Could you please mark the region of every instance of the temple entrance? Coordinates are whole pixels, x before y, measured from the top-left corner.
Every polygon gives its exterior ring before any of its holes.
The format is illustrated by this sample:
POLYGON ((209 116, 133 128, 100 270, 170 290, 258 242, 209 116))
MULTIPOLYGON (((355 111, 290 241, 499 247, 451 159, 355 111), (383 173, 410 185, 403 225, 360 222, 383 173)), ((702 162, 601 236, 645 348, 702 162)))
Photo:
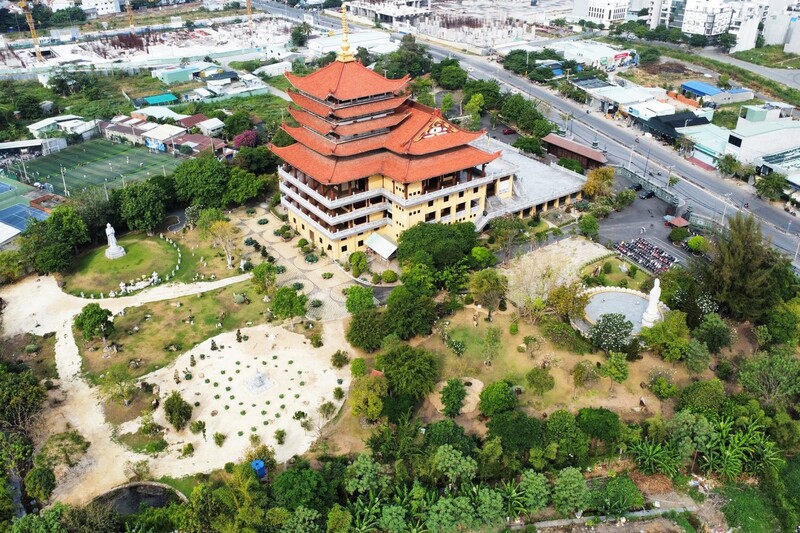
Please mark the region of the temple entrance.
POLYGON ((487 184, 486 192, 487 198, 490 197, 495 196, 496 192, 496 183, 494 182, 490 182, 492 183, 487 184))

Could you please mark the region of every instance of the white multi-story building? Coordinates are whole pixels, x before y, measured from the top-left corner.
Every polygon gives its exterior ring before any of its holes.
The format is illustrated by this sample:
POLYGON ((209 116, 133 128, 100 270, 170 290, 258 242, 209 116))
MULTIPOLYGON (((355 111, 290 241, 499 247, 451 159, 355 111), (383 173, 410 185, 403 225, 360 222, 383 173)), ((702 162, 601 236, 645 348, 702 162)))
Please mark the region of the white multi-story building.
POLYGON ((624 21, 628 10, 629 4, 629 0, 575 0, 572 13, 575 18, 582 19, 607 26, 624 21))
POLYGON ((727 32, 730 26, 733 12, 733 8, 720 0, 687 0, 684 9, 681 29, 684 33, 692 35, 704 35, 707 37, 717 36, 727 32))
POLYGON ((647 24, 649 29, 653 30, 659 26, 669 26, 671 22, 671 17, 675 6, 673 0, 650 0, 647 24))
POLYGON ((121 12, 119 0, 83 0, 81 7, 85 10, 95 9, 97 16, 117 13, 121 12))
POLYGON ((755 48, 756 42, 760 31, 759 27, 764 20, 768 5, 765 1, 742 0, 729 4, 733 7, 733 12, 728 32, 737 37, 737 43, 730 51, 731 53, 748 50, 755 48))

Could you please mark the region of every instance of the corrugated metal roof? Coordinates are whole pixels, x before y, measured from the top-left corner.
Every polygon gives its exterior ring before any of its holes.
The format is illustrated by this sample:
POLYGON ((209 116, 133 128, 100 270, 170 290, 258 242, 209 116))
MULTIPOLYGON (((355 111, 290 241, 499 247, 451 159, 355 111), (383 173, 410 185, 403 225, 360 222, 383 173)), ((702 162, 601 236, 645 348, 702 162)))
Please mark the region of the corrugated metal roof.
POLYGON ((715 86, 699 81, 689 81, 682 84, 680 88, 691 92, 700 96, 713 96, 722 92, 722 90, 715 86))
POLYGON ((388 260, 397 249, 397 245, 387 238, 377 233, 374 233, 369 236, 365 242, 365 246, 366 246, 374 251, 383 258, 388 260))

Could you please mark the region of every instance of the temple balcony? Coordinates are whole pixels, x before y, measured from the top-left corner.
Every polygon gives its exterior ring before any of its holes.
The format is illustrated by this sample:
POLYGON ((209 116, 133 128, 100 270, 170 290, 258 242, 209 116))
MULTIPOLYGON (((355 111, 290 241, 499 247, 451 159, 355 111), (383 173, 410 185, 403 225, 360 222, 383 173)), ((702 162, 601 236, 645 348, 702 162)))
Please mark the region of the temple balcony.
MULTIPOLYGON (((320 219, 333 226, 378 212, 387 210, 391 207, 389 202, 385 201, 369 204, 364 207, 355 209, 338 214, 332 215, 319 207, 317 203, 312 200, 303 197, 304 195, 299 192, 294 190, 285 183, 280 183, 280 190, 281 193, 290 197, 299 205, 316 214, 320 219)), ((306 194, 305 196, 311 196, 306 194)))
POLYGON ((289 211, 290 215, 298 217, 318 231, 324 236, 332 240, 341 240, 363 232, 370 231, 391 224, 391 219, 387 218, 383 218, 358 224, 346 223, 350 226, 345 228, 336 227, 332 227, 326 224, 313 214, 305 211, 291 200, 284 197, 280 200, 284 206, 289 211))
POLYGON ((394 204, 409 208, 418 204, 491 183, 500 178, 510 175, 508 169, 498 172, 488 173, 483 176, 473 176, 471 180, 456 179, 453 185, 446 187, 437 185, 430 188, 422 194, 406 198, 397 195, 387 189, 382 188, 372 189, 360 192, 355 192, 331 199, 317 192, 313 187, 321 185, 295 169, 288 171, 283 167, 279 167, 278 171, 279 177, 324 208, 334 210, 360 201, 382 196, 394 204))

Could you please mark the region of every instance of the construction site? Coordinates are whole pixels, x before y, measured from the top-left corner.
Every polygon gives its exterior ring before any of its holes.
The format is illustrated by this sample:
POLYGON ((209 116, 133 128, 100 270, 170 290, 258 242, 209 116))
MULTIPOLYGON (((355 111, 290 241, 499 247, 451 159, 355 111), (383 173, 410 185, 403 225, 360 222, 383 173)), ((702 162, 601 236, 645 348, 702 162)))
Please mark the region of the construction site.
POLYGON ((242 55, 279 57, 288 53, 284 47, 294 23, 262 13, 254 13, 251 21, 241 17, 197 21, 197 27, 188 30, 180 17, 175 17, 167 24, 120 30, 103 31, 74 35, 74 41, 63 42, 57 37, 34 35, 33 39, 0 42, 0 71, 26 68, 46 70, 60 66, 68 67, 93 66, 97 69, 142 68, 162 66, 211 57, 215 59, 242 55))

